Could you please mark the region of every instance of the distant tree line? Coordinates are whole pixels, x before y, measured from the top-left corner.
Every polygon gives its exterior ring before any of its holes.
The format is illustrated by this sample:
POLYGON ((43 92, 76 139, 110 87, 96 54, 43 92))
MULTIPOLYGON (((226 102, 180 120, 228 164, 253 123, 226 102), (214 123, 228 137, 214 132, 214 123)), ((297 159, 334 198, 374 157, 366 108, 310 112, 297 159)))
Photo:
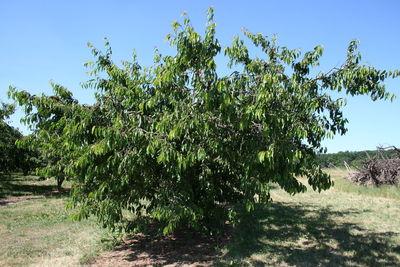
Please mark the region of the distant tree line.
POLYGON ((349 166, 354 167, 361 167, 364 161, 373 158, 393 158, 398 157, 398 153, 393 149, 389 150, 378 150, 356 151, 348 151, 335 153, 323 154, 319 154, 317 158, 318 158, 318 162, 320 166, 324 168, 337 167, 344 167, 344 162, 346 162, 349 166))
POLYGON ((19 131, 19 130, 9 125, 6 121, 9 117, 14 111, 14 106, 12 105, 2 103, 0 107, 0 176, 14 172, 22 172, 26 175, 35 170, 41 164, 40 153, 36 150, 21 147, 17 144, 19 140, 22 140, 23 136, 19 131))

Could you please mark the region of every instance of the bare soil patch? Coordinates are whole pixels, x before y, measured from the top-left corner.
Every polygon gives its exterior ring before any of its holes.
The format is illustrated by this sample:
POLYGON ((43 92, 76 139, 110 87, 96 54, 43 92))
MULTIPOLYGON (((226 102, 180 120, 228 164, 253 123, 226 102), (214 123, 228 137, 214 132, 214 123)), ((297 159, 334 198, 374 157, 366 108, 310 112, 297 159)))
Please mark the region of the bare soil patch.
POLYGON ((101 255, 94 261, 92 266, 197 266, 201 267, 212 266, 214 261, 219 255, 218 251, 222 244, 226 243, 231 233, 227 233, 219 239, 202 236, 193 232, 182 232, 167 236, 163 236, 152 234, 134 234, 124 239, 121 245, 117 246, 114 251, 105 253, 101 255))
POLYGON ((70 189, 68 187, 67 189, 63 189, 61 192, 57 190, 55 190, 49 191, 39 195, 33 195, 13 196, 4 198, 0 198, 0 208, 3 207, 16 204, 21 202, 38 199, 50 196, 57 196, 61 195, 66 194, 68 193, 70 189))
POLYGON ((12 205, 21 202, 36 199, 42 198, 45 196, 41 195, 30 195, 26 196, 10 197, 8 198, 0 199, 0 208, 6 206, 12 205))

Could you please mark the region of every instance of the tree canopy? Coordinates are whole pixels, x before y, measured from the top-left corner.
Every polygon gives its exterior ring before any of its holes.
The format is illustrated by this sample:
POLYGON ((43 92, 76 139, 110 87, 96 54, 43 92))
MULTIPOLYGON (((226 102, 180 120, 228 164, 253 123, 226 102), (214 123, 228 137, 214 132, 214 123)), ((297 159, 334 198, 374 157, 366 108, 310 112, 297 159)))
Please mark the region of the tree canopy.
POLYGON ((93 214, 106 226, 115 227, 127 221, 123 211, 128 211, 139 218, 143 217, 159 221, 165 235, 180 226, 208 229, 216 223, 235 220, 235 204, 244 204, 249 212, 253 209, 256 202, 267 202, 271 200, 269 192, 271 183, 275 183, 291 194, 305 191, 307 187, 297 179, 305 176, 314 190, 326 190, 333 184, 330 177, 322 171, 317 161, 317 154, 325 150, 321 143, 326 138, 345 133, 347 120, 343 117, 342 110, 346 100, 332 98, 331 91, 343 91, 350 96, 369 95, 372 100, 394 98, 385 90, 384 79, 399 77, 399 71, 387 71, 360 64, 361 56, 357 49, 358 41, 351 41, 343 64, 328 71, 314 74, 324 50, 320 45, 305 53, 278 45, 275 39, 245 30, 242 35, 263 53, 260 57, 251 56, 243 38, 235 37, 231 46, 222 49, 216 36, 213 10, 209 9, 205 34, 201 35, 195 31, 188 18, 184 17, 182 24, 173 22, 173 33, 166 37, 176 50, 176 55, 164 56, 155 51, 154 66, 142 67, 133 54, 133 61, 124 61, 121 66, 113 62, 109 41, 105 41, 105 52, 90 46, 96 61, 87 63, 92 77, 83 87, 95 89, 96 104, 90 105, 80 104, 66 88, 53 84, 55 96, 36 96, 11 87, 9 93, 26 111, 25 122, 31 125, 34 132, 31 142, 55 159, 47 171, 57 171, 73 180, 72 204, 79 208, 79 219, 93 214), (217 71, 216 56, 222 53, 229 59, 230 74, 222 75, 217 71))

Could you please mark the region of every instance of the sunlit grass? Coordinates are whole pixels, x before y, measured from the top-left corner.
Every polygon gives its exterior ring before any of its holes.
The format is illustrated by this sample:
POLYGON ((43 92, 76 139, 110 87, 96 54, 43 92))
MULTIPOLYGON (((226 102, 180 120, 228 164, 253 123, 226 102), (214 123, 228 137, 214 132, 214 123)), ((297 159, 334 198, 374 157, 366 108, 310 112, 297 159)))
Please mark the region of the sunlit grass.
MULTIPOLYGON (((346 174, 346 170, 338 169, 329 169, 336 185, 331 189, 318 193, 309 189, 306 193, 292 196, 274 186, 271 194, 274 201, 268 205, 257 205, 255 212, 252 216, 244 210, 239 210, 240 220, 229 241, 216 248, 220 256, 213 264, 217 266, 382 266, 400 266, 400 200, 398 196, 398 187, 362 187, 351 183, 343 178, 346 174)), ((79 222, 72 221, 69 216, 72 211, 65 209, 65 204, 68 199, 68 195, 53 195, 53 196, 16 203, 12 205, 0 207, 0 266, 76 266, 88 264, 104 249, 112 249, 113 243, 111 237, 105 230, 98 227, 93 219, 79 222)), ((14 196, 35 194, 44 190, 34 186, 54 186, 50 181, 38 181, 20 178, 6 183, 14 185, 7 188, 0 184, 2 195, 14 196)))
MULTIPOLYGON (((18 174, 11 174, 13 175, 0 176, 0 198, 24 196, 41 195, 45 194, 49 195, 57 193, 57 187, 54 179, 39 179, 39 177, 31 175, 25 176, 18 174)), ((71 182, 66 180, 63 184, 63 188, 67 189, 71 187, 71 182)))
MULTIPOLYGON (((105 230, 98 227, 93 219, 79 222, 73 221, 70 219, 71 210, 66 210, 65 205, 67 200, 67 196, 58 195, 47 197, 14 203, 11 205, 0 205, 0 266, 77 266, 88 262, 98 255, 112 241, 106 242, 101 242, 101 240, 112 240, 109 234, 105 230)), ((8 188, 3 187, 4 183, 0 184, 3 196, 35 195, 53 187, 50 181, 41 181, 36 184, 32 183, 37 181, 36 177, 25 177, 7 181, 8 185, 13 184, 8 188)))
POLYGON ((279 189, 274 189, 271 193, 274 201, 269 205, 259 205, 252 217, 244 212, 239 225, 235 232, 233 240, 221 251, 222 256, 216 265, 225 266, 230 265, 239 266, 400 266, 400 200, 391 198, 396 195, 396 190, 391 188, 366 188, 358 189, 358 185, 352 185, 342 178, 346 171, 342 170, 329 170, 335 181, 336 186, 330 190, 319 193, 309 189, 306 193, 292 196, 279 189))

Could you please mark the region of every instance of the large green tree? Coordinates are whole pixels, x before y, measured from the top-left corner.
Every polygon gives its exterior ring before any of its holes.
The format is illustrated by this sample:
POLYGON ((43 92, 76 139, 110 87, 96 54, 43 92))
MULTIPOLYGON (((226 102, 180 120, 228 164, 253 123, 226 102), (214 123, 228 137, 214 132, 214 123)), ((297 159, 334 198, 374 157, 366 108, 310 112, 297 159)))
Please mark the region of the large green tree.
POLYGON ((173 23, 173 33, 166 37, 177 52, 172 56, 162 56, 156 50, 154 66, 142 68, 134 55, 132 62, 123 62, 122 67, 112 61, 112 51, 107 41, 104 53, 91 47, 96 60, 88 64, 92 78, 84 85, 95 90, 96 104, 83 106, 63 87, 54 84, 55 96, 37 96, 11 88, 10 93, 26 110, 26 122, 33 126, 36 144, 55 157, 52 167, 73 180, 72 203, 81 209, 78 218, 95 214, 104 225, 114 227, 124 221, 123 211, 128 211, 140 218, 144 217, 160 221, 164 234, 180 226, 208 229, 216 223, 235 219, 234 204, 244 204, 250 212, 256 202, 270 202, 269 188, 273 182, 291 194, 305 191, 306 187, 297 177, 306 177, 314 190, 328 189, 332 184, 330 177, 321 170, 316 161, 316 154, 324 150, 321 143, 325 138, 346 132, 346 119, 342 116, 343 99, 334 99, 329 91, 342 91, 350 95, 370 95, 372 100, 392 98, 382 82, 387 78, 400 76, 398 71, 378 70, 370 66, 361 65, 356 41, 351 41, 343 66, 314 74, 324 50, 319 46, 304 54, 278 45, 275 40, 265 36, 244 31, 245 38, 263 53, 260 57, 252 57, 242 38, 235 37, 232 45, 223 50, 232 71, 226 76, 217 71, 216 58, 223 51, 215 35, 215 22, 210 8, 206 30, 203 36, 195 31, 186 16, 182 24, 173 23))

